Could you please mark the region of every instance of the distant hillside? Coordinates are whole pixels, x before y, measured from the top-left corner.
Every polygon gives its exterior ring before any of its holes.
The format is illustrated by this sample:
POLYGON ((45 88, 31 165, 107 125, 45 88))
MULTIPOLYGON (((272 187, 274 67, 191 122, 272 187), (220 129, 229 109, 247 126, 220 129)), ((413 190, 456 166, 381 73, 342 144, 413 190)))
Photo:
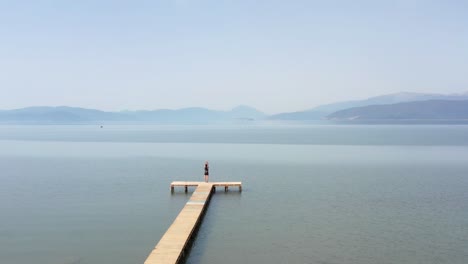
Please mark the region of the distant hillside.
POLYGON ((118 113, 106 112, 97 110, 63 106, 57 107, 45 107, 32 107, 10 110, 4 110, 0 111, 0 122, 46 122, 44 123, 56 122, 60 123, 65 122, 81 122, 103 120, 119 120, 125 118, 118 113))
POLYGON ((328 119, 335 120, 407 120, 411 119, 428 120, 459 120, 468 119, 468 100, 429 100, 427 101, 420 101, 381 105, 374 105, 352 108, 338 111, 327 116, 328 119))
POLYGON ((318 120, 322 119, 327 116, 329 112, 318 111, 312 110, 308 110, 310 111, 300 111, 296 112, 282 113, 270 116, 269 119, 276 120, 318 120))
POLYGON ((198 123, 221 122, 226 122, 239 119, 246 120, 254 120, 263 118, 265 114, 253 108, 246 106, 240 106, 235 108, 230 111, 220 111, 203 108, 187 108, 175 110, 161 109, 156 110, 134 111, 109 112, 91 109, 80 108, 63 106, 59 107, 32 107, 10 110, 0 110, 0 123, 54 124, 56 123, 63 124, 86 123, 117 122, 134 122, 157 123, 198 123))
POLYGON ((231 110, 229 114, 231 118, 236 119, 262 119, 266 117, 266 114, 257 110, 257 109, 245 105, 241 105, 237 107, 236 107, 231 110))
POLYGON ((349 108, 371 105, 393 104, 395 103, 415 101, 421 101, 437 99, 442 100, 468 100, 468 93, 451 95, 437 94, 415 93, 402 92, 393 94, 378 96, 362 100, 340 102, 319 106, 308 110, 288 113, 284 113, 270 116, 270 119, 283 120, 312 120, 325 119, 327 115, 337 111, 349 108))

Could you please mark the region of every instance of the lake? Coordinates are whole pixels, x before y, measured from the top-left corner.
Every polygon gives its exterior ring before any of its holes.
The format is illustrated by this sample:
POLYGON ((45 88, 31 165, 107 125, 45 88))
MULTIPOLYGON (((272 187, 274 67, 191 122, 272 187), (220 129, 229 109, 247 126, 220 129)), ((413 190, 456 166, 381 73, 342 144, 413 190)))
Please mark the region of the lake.
POLYGON ((261 124, 229 126, 153 126, 149 125, 73 126, 0 126, 0 262, 11 264, 135 264, 143 262, 190 197, 181 190, 171 195, 168 184, 176 180, 202 180, 204 160, 210 161, 210 179, 214 181, 243 181, 243 191, 217 192, 213 197, 186 263, 313 263, 320 264, 431 263, 468 264, 468 125, 341 125, 261 124))

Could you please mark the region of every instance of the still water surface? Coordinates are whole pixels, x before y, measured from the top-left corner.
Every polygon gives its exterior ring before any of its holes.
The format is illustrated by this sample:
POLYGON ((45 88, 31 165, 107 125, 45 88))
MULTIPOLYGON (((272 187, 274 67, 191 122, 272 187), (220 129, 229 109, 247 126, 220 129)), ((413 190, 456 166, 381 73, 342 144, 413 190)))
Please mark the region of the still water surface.
POLYGON ((192 263, 315 263, 319 264, 428 263, 468 264, 468 126, 290 126, 107 126, 102 129, 96 126, 0 126, 0 263, 17 264, 31 263, 42 264, 115 264, 142 263, 191 195, 180 192, 171 195, 168 186, 172 180, 201 180, 203 176, 203 162, 209 159, 212 180, 244 181, 243 192, 217 192, 212 200, 187 262, 192 263))

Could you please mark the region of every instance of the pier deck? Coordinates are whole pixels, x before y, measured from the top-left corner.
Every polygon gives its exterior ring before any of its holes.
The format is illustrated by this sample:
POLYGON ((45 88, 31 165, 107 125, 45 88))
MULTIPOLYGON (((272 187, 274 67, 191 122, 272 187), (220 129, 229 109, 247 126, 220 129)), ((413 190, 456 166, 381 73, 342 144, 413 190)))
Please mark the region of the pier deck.
POLYGON ((181 262, 184 258, 191 240, 196 232, 198 227, 201 222, 203 215, 207 207, 212 194, 215 190, 216 186, 224 186, 226 192, 229 186, 237 186, 241 192, 242 184, 241 182, 211 182, 207 183, 203 182, 173 182, 171 185, 171 191, 174 191, 174 187, 179 186, 185 187, 186 192, 188 186, 197 186, 191 197, 177 217, 158 243, 149 255, 144 264, 155 264, 170 263, 172 264, 181 262))
MULTIPOLYGON (((171 189, 171 192, 174 192, 174 188, 177 187, 184 187, 186 192, 188 191, 188 187, 198 186, 203 183, 205 183, 205 182, 185 181, 175 181, 170 184, 171 189)), ((229 187, 238 187, 240 192, 241 190, 242 192, 242 182, 210 182, 208 183, 213 185, 215 191, 216 191, 216 187, 224 187, 226 192, 227 191, 229 187)))

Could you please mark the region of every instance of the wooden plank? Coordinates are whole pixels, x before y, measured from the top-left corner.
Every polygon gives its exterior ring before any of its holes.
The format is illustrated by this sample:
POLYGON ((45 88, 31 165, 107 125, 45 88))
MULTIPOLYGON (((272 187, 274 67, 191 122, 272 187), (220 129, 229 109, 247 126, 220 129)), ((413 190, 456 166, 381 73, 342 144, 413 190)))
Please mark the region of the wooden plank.
POLYGON ((242 182, 213 182, 213 185, 216 186, 241 186, 242 184, 242 182))
POLYGON ((184 252, 186 253, 187 247, 194 234, 203 214, 207 207, 210 198, 213 192, 215 186, 224 186, 227 191, 228 186, 238 186, 240 191, 242 190, 242 182, 211 182, 207 183, 203 182, 183 181, 176 181, 171 183, 171 190, 174 190, 174 187, 180 187, 195 186, 197 187, 189 200, 171 225, 158 243, 149 255, 144 264, 155 264, 178 263, 184 259, 184 252))
MULTIPOLYGON (((199 184, 204 183, 206 182, 202 182, 184 181, 175 181, 171 183, 171 187, 177 187, 192 186, 190 187, 201 185, 199 184)), ((242 184, 242 182, 207 182, 214 185, 215 186, 241 186, 242 184)))
POLYGON ((176 181, 171 183, 171 186, 197 186, 201 183, 205 183, 204 182, 200 182, 186 181, 176 181))
POLYGON ((193 234, 208 203, 207 203, 212 193, 213 184, 203 182, 198 184, 197 188, 192 196, 153 250, 152 251, 144 263, 149 264, 178 263, 182 258, 187 245, 193 234))

